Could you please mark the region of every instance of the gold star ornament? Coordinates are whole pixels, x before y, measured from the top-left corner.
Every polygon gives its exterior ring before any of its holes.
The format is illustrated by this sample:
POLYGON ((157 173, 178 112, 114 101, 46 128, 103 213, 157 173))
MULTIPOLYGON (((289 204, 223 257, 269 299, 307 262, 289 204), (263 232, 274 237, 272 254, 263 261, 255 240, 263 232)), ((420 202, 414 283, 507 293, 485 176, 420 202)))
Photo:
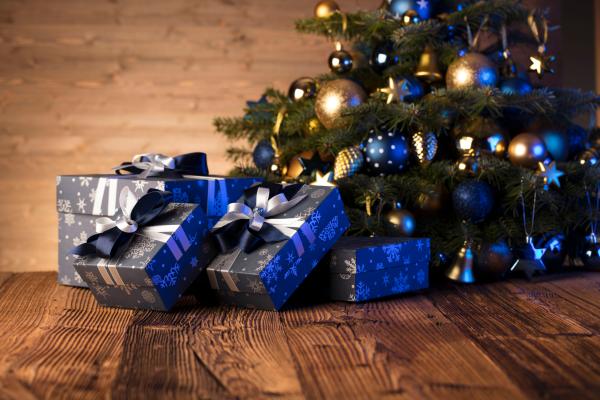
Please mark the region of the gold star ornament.
POLYGON ((330 171, 326 173, 321 173, 321 172, 317 170, 316 173, 315 181, 311 182, 311 185, 316 186, 330 186, 328 187, 335 186, 333 182, 334 175, 333 171, 330 171))

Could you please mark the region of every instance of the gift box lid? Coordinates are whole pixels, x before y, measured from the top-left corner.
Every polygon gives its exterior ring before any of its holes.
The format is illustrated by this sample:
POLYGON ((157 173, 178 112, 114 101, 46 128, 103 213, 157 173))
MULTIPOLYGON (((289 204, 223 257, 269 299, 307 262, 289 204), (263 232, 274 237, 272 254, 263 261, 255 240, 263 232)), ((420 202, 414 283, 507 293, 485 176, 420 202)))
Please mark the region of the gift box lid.
POLYGON ((276 218, 301 218, 303 222, 290 239, 277 242, 264 244, 248 254, 238 248, 220 255, 206 268, 213 289, 247 293, 268 293, 275 309, 280 309, 349 226, 349 222, 344 211, 344 206, 337 188, 304 185, 292 199, 298 196, 305 196, 303 200, 287 211, 276 218), (298 251, 298 241, 301 242, 302 251, 298 251))
POLYGON ((199 204, 209 217, 221 217, 226 211, 227 204, 242 195, 244 190, 256 183, 262 182, 262 178, 250 177, 194 176, 185 176, 181 178, 172 178, 150 177, 142 179, 134 175, 94 174, 92 175, 65 175, 57 176, 56 182, 57 188, 57 211, 61 213, 86 214, 100 216, 114 216, 118 209, 118 194, 123 188, 127 187, 133 192, 139 195, 146 193, 150 189, 155 189, 172 192, 174 202, 199 204))
POLYGON ((170 290, 176 293, 182 293, 193 281, 215 255, 215 248, 210 241, 207 218, 200 206, 193 204, 171 203, 165 207, 164 211, 152 221, 151 227, 176 225, 178 227, 166 238, 157 238, 143 233, 135 234, 129 243, 122 246, 114 257, 107 259, 92 255, 78 257, 74 263, 75 268, 89 286, 117 286, 154 287, 160 292, 170 290))
POLYGON ((426 238, 404 238, 382 237, 343 237, 332 248, 329 268, 331 273, 344 274, 354 274, 386 269, 396 268, 417 263, 429 263, 430 255, 430 240, 426 238))

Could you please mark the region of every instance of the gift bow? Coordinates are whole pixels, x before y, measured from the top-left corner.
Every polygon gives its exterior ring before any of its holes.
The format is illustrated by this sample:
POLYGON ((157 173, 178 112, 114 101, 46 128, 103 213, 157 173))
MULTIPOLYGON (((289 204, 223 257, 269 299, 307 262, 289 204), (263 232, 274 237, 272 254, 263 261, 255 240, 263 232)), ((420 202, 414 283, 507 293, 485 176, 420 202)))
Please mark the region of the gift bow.
POLYGON ((96 234, 88 238, 87 242, 74 248, 71 253, 79 256, 94 255, 103 258, 112 258, 120 247, 128 244, 135 234, 143 235, 155 240, 167 243, 174 232, 178 229, 179 225, 150 225, 155 218, 159 216, 171 200, 171 193, 152 189, 139 199, 133 194, 129 188, 125 187, 121 192, 119 197, 120 215, 115 219, 104 217, 96 219, 96 234))
POLYGON ((181 178, 185 175, 205 176, 209 175, 206 157, 206 153, 197 152, 184 154, 175 157, 171 157, 156 153, 148 153, 135 155, 131 162, 125 162, 118 166, 113 168, 118 175, 124 171, 128 173, 138 175, 142 179, 149 177, 181 178))
POLYGON ((304 219, 299 217, 289 218, 274 218, 285 213, 303 201, 307 195, 296 195, 303 185, 299 184, 285 186, 278 184, 263 184, 246 190, 244 197, 244 202, 232 203, 228 205, 228 210, 224 217, 214 226, 212 232, 222 252, 226 252, 239 246, 245 253, 250 253, 265 243, 272 243, 292 238, 299 257, 303 254, 304 248, 299 237, 295 234, 300 229, 311 243, 315 240, 314 234, 304 219))

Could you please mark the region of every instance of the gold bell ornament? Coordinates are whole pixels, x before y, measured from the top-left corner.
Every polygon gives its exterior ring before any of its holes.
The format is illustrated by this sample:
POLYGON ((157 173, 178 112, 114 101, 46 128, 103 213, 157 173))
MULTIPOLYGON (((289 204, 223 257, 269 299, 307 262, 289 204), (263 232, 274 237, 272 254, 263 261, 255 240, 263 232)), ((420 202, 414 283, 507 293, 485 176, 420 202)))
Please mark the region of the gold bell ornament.
POLYGON ((426 46, 422 54, 421 55, 420 60, 415 73, 416 77, 430 84, 441 81, 443 78, 442 73, 440 72, 438 60, 437 55, 433 50, 431 46, 426 46))
POLYGON ((450 267, 446 270, 445 274, 447 278, 453 281, 463 283, 475 283, 474 269, 476 265, 476 255, 472 248, 472 245, 470 241, 466 240, 450 267))

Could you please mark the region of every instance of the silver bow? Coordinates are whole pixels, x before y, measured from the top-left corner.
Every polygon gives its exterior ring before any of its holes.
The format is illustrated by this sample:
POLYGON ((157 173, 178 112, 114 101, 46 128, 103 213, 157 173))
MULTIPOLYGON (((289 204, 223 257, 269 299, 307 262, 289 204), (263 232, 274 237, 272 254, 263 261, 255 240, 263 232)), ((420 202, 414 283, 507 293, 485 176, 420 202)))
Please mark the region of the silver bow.
POLYGON ((230 203, 226 213, 212 229, 215 230, 241 219, 245 219, 249 220, 249 229, 256 232, 260 231, 265 224, 272 226, 286 237, 293 240, 296 249, 299 256, 303 254, 304 248, 299 237, 294 235, 300 228, 311 243, 314 241, 314 234, 303 218, 298 217, 288 218, 273 218, 276 216, 284 213, 293 208, 307 197, 306 195, 298 195, 289 200, 281 193, 269 199, 270 189, 261 187, 257 190, 256 197, 256 207, 252 209, 244 203, 230 203))
MULTIPOLYGON (((144 171, 139 175, 142 179, 152 175, 157 175, 163 172, 167 169, 175 170, 175 162, 174 158, 158 153, 146 153, 135 155, 132 159, 131 165, 144 171)), ((122 167, 117 167, 114 169, 118 169, 122 167)))

